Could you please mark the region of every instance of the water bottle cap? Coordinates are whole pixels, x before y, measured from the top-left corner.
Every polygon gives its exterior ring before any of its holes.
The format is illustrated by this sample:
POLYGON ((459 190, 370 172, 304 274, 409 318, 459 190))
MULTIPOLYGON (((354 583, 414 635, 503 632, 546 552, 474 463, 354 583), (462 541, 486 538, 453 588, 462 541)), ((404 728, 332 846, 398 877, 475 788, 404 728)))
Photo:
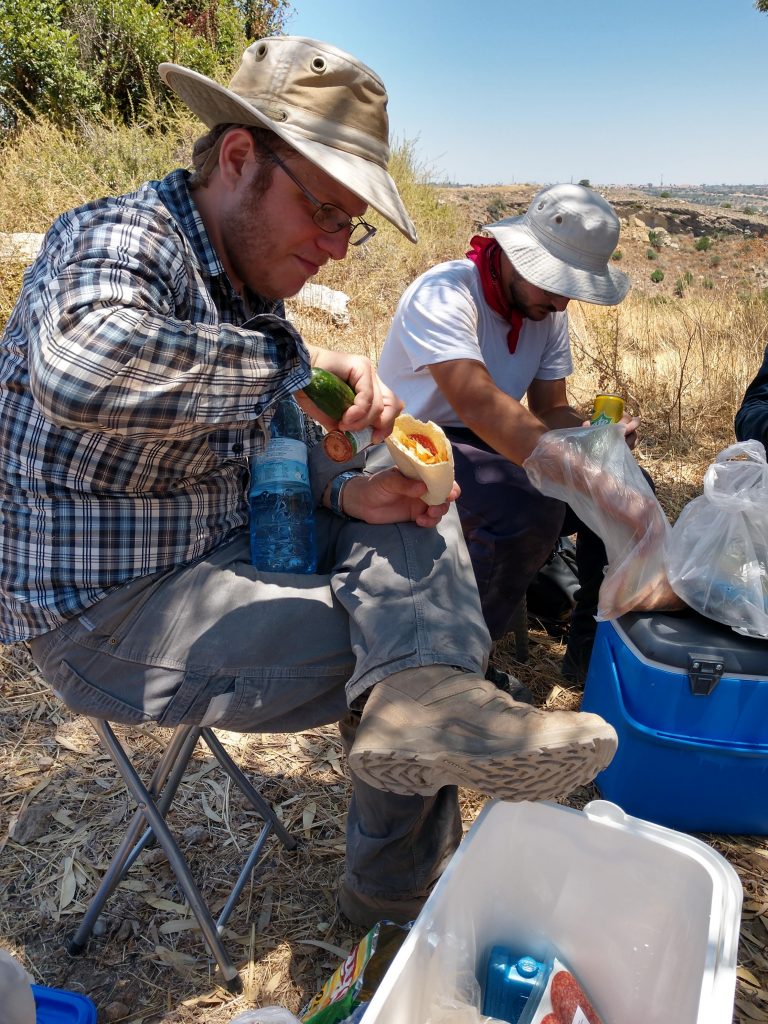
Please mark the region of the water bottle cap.
POLYGON ((524 956, 519 959, 516 964, 516 969, 521 976, 528 978, 535 976, 538 972, 539 966, 538 962, 530 956, 524 956))

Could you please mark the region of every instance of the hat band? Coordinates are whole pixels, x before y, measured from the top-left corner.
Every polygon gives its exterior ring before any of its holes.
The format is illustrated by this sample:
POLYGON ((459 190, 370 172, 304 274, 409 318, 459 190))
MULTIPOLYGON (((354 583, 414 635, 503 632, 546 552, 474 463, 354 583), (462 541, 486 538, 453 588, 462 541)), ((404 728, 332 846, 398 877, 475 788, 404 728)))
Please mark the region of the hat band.
POLYGON ((389 151, 388 140, 380 141, 356 128, 317 116, 313 115, 305 109, 289 104, 276 105, 264 101, 258 96, 238 93, 239 98, 253 107, 273 122, 278 130, 300 134, 305 139, 338 149, 372 162, 385 169, 388 165, 389 151))

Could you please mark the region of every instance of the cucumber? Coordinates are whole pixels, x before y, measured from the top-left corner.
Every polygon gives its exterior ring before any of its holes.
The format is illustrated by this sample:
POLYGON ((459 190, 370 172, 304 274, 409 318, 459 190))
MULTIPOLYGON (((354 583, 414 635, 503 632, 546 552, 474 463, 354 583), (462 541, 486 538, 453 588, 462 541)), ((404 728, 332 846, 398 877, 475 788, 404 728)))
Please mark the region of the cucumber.
POLYGON ((311 379, 309 384, 303 389, 305 394, 317 407, 334 420, 339 421, 343 416, 346 410, 354 403, 355 393, 347 383, 331 372, 314 366, 311 371, 311 379))

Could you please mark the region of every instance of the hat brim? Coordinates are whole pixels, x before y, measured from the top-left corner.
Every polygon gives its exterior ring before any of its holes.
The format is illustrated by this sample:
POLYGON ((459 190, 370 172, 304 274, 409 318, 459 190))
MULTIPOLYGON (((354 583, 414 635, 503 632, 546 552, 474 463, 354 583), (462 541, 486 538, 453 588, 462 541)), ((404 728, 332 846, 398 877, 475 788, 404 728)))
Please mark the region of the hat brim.
POLYGON ((211 79, 192 70, 172 63, 159 64, 159 72, 162 79, 209 128, 226 123, 257 126, 270 129, 303 156, 356 195, 379 213, 411 241, 415 243, 418 239, 415 227, 407 213, 394 181, 385 168, 356 154, 321 143, 302 134, 301 129, 294 125, 283 125, 273 120, 235 93, 211 79))
POLYGON ((627 275, 608 265, 601 271, 579 269, 557 258, 545 250, 524 224, 524 216, 486 225, 483 230, 489 233, 497 240, 517 271, 531 284, 557 295, 599 305, 615 305, 623 300, 630 288, 630 280, 627 275))

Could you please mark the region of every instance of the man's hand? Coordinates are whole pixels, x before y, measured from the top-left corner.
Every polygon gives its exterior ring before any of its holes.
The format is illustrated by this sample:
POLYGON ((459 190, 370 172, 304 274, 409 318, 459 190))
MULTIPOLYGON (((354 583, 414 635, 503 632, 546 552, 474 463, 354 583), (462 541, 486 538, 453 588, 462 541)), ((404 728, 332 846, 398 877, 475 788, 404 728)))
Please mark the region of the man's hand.
POLYGON ((322 412, 299 391, 295 395, 297 401, 307 414, 328 429, 359 430, 370 426, 373 430, 373 442, 379 442, 390 434, 395 420, 403 408, 403 404, 378 377, 370 360, 365 356, 327 350, 309 346, 313 365, 328 370, 347 382, 355 393, 355 400, 339 422, 335 421, 322 412))
POLYGON ((385 524, 411 521, 422 527, 434 527, 448 511, 451 502, 455 501, 461 491, 455 482, 447 500, 439 505, 427 506, 421 498, 428 488, 423 481, 406 478, 397 468, 389 468, 370 474, 352 478, 346 484, 343 491, 343 507, 346 514, 372 524, 385 524))
MULTIPOLYGON (((641 421, 638 417, 631 416, 624 412, 619 422, 624 427, 625 433, 625 439, 630 450, 634 450, 638 441, 638 436, 637 431, 641 421)), ((586 427, 591 425, 590 420, 584 420, 580 425, 586 427)))

